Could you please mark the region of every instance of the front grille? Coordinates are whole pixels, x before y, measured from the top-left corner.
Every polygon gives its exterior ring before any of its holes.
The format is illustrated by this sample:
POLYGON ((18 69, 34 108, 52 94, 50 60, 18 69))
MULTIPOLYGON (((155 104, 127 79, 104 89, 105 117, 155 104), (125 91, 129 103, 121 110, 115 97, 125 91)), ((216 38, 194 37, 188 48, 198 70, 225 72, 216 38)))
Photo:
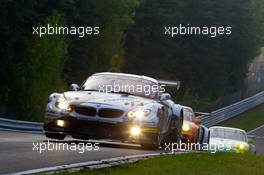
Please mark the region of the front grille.
POLYGON ((96 116, 96 108, 92 107, 75 107, 74 109, 76 113, 82 114, 83 115, 92 116, 96 116))
POLYGON ((100 117, 107 118, 117 118, 122 116, 124 112, 122 110, 116 109, 105 108, 101 108, 101 110, 100 108, 98 114, 100 117))

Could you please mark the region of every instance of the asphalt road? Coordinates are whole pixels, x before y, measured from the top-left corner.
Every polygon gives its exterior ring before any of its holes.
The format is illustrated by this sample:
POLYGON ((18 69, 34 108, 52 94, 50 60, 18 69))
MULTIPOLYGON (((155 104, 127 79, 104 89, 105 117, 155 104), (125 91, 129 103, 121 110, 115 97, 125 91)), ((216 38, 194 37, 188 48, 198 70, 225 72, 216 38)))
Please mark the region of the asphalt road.
MULTIPOLYGON (((88 161, 95 160, 99 160, 109 158, 131 155, 149 153, 156 151, 141 150, 139 146, 129 145, 119 145, 107 143, 99 143, 99 150, 97 151, 93 150, 89 151, 90 147, 83 153, 77 153, 83 151, 81 148, 77 151, 70 150, 50 151, 44 151, 41 153, 34 147, 33 142, 36 146, 37 143, 48 143, 46 138, 44 135, 40 134, 23 133, 10 131, 4 131, 0 130, 0 174, 6 174, 28 170, 47 167, 88 161)), ((69 145, 76 143, 76 144, 81 143, 90 143, 89 141, 85 142, 78 142, 71 139, 67 138, 65 142, 57 142, 55 141, 50 143, 65 143, 69 145)))
MULTIPOLYGON (((157 151, 143 150, 137 145, 112 143, 104 141, 99 143, 99 151, 94 150, 89 147, 84 153, 78 153, 83 151, 82 147, 78 150, 52 150, 44 150, 40 153, 40 143, 47 146, 48 143, 52 143, 54 145, 62 143, 69 146, 70 145, 87 144, 90 146, 89 143, 94 144, 94 141, 86 141, 81 142, 70 138, 66 138, 66 140, 61 142, 53 141, 49 142, 43 134, 22 133, 20 132, 0 130, 0 174, 8 174, 23 171, 54 166, 97 160, 130 155, 143 154, 156 152, 157 151), (38 149, 35 146, 37 145, 38 149)), ((257 155, 264 155, 264 151, 263 147, 264 143, 264 125, 256 129, 249 134, 255 137, 255 142, 257 155)))

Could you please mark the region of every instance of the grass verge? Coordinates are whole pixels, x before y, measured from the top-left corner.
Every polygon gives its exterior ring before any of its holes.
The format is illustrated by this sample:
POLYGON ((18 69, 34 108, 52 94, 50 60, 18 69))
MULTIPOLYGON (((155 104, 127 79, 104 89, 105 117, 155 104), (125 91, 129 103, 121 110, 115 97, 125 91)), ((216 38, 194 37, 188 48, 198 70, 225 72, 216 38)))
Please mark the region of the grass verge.
POLYGON ((218 124, 219 126, 223 126, 234 127, 243 129, 247 131, 249 131, 258 127, 264 124, 264 104, 261 105, 255 108, 254 109, 244 113, 236 117, 232 118, 228 120, 218 124))
POLYGON ((253 155, 246 154, 224 153, 218 153, 214 154, 206 153, 196 153, 194 154, 184 154, 178 155, 162 156, 146 160, 142 160, 136 163, 132 164, 127 164, 121 165, 117 167, 107 168, 97 170, 93 170, 83 169, 80 171, 71 173, 69 172, 58 173, 61 175, 67 175, 69 174, 80 175, 138 175, 136 174, 145 175, 153 174, 168 175, 194 175, 210 175, 208 174, 221 175, 229 174, 236 175, 253 175, 264 174, 264 157, 260 157, 253 155))

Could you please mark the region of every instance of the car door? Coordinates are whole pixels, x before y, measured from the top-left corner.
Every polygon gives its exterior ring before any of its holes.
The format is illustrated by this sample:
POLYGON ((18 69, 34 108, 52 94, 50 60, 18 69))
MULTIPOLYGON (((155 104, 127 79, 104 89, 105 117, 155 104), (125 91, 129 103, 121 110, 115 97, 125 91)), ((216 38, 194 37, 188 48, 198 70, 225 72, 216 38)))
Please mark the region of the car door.
POLYGON ((170 124, 170 120, 171 120, 170 116, 172 115, 172 112, 168 105, 169 104, 163 103, 159 109, 158 112, 159 122, 158 126, 161 134, 163 134, 167 132, 168 132, 170 124))

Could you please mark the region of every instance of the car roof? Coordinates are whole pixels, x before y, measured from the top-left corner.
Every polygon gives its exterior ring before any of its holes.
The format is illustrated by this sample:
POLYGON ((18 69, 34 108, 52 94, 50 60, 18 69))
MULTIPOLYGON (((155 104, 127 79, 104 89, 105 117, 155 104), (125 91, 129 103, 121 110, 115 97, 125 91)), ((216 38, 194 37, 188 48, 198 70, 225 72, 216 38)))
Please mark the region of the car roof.
POLYGON ((228 127, 218 126, 214 126, 209 128, 210 130, 211 128, 214 129, 214 128, 225 129, 235 130, 243 132, 247 133, 245 132, 247 131, 237 128, 228 127))
POLYGON ((154 82, 154 83, 159 84, 159 82, 155 79, 147 76, 139 75, 125 73, 121 73, 107 72, 102 72, 100 73, 96 73, 91 76, 98 75, 113 75, 126 76, 136 78, 138 78, 154 82))

